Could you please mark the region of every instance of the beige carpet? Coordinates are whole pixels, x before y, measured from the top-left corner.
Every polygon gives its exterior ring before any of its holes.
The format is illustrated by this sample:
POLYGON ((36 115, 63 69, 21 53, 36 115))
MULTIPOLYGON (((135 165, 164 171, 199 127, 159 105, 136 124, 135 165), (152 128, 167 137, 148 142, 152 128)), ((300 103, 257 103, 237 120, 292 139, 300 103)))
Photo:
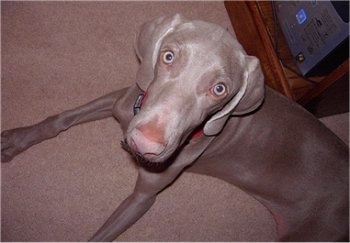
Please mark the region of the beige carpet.
MULTIPOLYGON (((137 62, 133 49, 133 42, 137 28, 145 21, 164 14, 179 12, 191 18, 197 18, 213 22, 232 30, 223 2, 61 2, 57 3, 43 2, 1 2, 2 42, 2 82, 1 92, 2 130, 35 123, 48 116, 85 103, 112 90, 124 87, 134 82, 137 62)), ((1 241, 86 241, 128 194, 132 191, 136 176, 136 169, 129 156, 120 146, 121 132, 115 120, 112 118, 75 127, 53 139, 37 145, 17 157, 10 163, 1 165, 1 241)), ((169 188, 160 195, 152 209, 138 222, 117 239, 121 241, 269 241, 275 238, 274 223, 268 211, 250 197, 236 188, 214 178, 185 173, 169 188)))

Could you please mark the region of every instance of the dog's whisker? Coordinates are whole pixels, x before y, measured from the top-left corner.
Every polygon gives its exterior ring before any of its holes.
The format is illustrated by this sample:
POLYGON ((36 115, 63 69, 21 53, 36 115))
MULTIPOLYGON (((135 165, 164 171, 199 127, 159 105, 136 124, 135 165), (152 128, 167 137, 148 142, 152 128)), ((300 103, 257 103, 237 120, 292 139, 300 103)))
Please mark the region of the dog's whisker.
POLYGON ((130 152, 132 152, 130 147, 125 138, 123 141, 122 139, 120 143, 122 147, 122 148, 128 152, 132 153, 130 152))

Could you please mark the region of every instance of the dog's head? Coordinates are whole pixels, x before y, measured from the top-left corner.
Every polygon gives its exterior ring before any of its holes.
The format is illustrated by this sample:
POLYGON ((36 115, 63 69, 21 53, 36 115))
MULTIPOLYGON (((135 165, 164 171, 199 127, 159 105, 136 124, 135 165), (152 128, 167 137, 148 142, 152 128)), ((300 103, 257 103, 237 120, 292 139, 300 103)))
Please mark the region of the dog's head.
POLYGON ((239 43, 228 31, 217 25, 201 21, 191 21, 177 14, 172 16, 158 18, 143 25, 137 39, 135 49, 141 63, 137 75, 138 86, 147 93, 141 110, 134 118, 130 124, 126 136, 126 140, 132 150, 149 161, 158 163, 167 160, 185 140, 198 126, 203 125, 204 136, 214 136, 220 133, 230 115, 248 113, 257 108, 262 102, 264 95, 264 79, 258 59, 247 55, 239 43))

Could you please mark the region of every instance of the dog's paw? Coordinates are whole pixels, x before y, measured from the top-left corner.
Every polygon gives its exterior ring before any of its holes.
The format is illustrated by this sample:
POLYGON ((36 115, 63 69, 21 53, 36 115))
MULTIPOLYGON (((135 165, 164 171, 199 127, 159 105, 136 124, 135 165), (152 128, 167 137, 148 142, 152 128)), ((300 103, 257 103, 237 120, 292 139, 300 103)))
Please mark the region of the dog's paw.
POLYGON ((14 157, 28 148, 28 138, 29 132, 27 128, 17 128, 15 129, 7 130, 2 132, 1 135, 1 161, 2 163, 6 162, 10 162, 14 157))

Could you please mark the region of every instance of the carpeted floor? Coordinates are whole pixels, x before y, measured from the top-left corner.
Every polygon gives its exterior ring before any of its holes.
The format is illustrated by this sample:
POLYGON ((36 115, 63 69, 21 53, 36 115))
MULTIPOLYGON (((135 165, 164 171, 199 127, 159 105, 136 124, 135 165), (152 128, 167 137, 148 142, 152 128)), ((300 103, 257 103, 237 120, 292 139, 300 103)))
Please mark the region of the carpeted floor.
MULTIPOLYGON (((180 12, 189 17, 210 21, 232 30, 223 2, 34 2, 1 2, 2 69, 1 106, 2 130, 32 124, 52 115, 85 103, 110 91, 127 86, 134 81, 138 63, 134 54, 133 45, 136 30, 145 21, 164 14, 180 12)), ((136 179, 136 169, 129 156, 120 146, 121 132, 116 121, 112 118, 75 127, 55 138, 35 146, 17 157, 10 163, 2 164, 1 179, 1 241, 86 241, 132 190, 136 179)), ((117 239, 121 241, 270 241, 276 238, 274 222, 268 211, 256 201, 238 189, 214 178, 185 173, 170 187, 160 194, 154 206, 144 217, 117 239)))

